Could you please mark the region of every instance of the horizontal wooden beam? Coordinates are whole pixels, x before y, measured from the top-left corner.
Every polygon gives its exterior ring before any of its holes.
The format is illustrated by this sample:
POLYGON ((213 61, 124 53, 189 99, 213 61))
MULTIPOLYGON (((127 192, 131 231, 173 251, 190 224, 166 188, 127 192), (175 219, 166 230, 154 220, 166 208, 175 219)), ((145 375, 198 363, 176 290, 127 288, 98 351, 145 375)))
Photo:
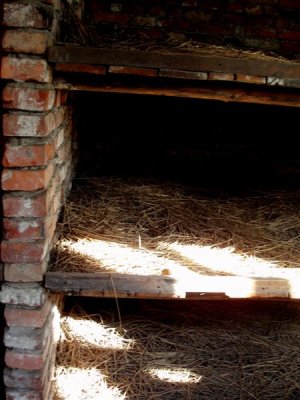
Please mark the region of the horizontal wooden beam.
POLYGON ((49 48, 48 55, 48 61, 56 63, 79 63, 99 65, 104 65, 127 66, 148 68, 167 69, 203 72, 217 72, 261 76, 266 77, 294 79, 299 80, 300 74, 300 63, 268 57, 264 59, 251 57, 247 54, 241 53, 236 56, 221 55, 203 50, 201 53, 193 54, 183 54, 172 52, 167 53, 156 51, 124 50, 118 49, 94 48, 75 46, 54 46, 49 48))
POLYGON ((144 95, 151 95, 188 98, 212 100, 217 100, 225 102, 237 102, 259 104, 294 107, 300 107, 300 92, 288 90, 277 90, 273 88, 263 88, 259 89, 255 87, 244 88, 235 86, 225 87, 220 85, 204 86, 172 83, 163 85, 129 84, 125 82, 123 84, 105 83, 98 83, 97 85, 56 81, 54 84, 56 88, 70 90, 99 92, 110 93, 122 93, 144 95))
POLYGON ((195 299, 203 300, 226 299, 300 299, 300 273, 292 272, 290 277, 282 278, 262 277, 216 276, 199 275, 195 273, 189 274, 185 277, 160 276, 156 275, 147 276, 112 273, 73 273, 47 272, 45 280, 45 287, 52 292, 70 295, 79 295, 97 297, 142 298, 195 299))

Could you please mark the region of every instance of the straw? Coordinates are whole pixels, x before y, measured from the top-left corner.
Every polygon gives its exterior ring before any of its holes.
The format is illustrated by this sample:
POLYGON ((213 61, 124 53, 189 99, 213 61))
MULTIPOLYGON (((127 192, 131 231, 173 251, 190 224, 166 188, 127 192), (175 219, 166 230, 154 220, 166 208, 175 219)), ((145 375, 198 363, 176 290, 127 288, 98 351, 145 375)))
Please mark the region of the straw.
POLYGON ((56 399, 127 399, 198 399, 213 400, 217 399, 244 400, 253 399, 260 400, 297 399, 300 395, 300 378, 299 361, 300 330, 299 307, 295 304, 227 303, 201 304, 177 303, 142 303, 139 311, 134 313, 127 310, 123 313, 122 328, 114 320, 115 316, 103 311, 101 315, 90 315, 81 309, 73 309, 62 321, 62 336, 58 347, 56 379, 59 385, 56 399), (78 380, 76 396, 64 397, 58 393, 68 393, 72 388, 64 386, 68 381, 68 377, 74 370, 79 369, 83 377, 90 374, 89 382, 84 382, 84 378, 78 380), (88 390, 88 394, 84 394, 84 390, 88 390), (94 338, 90 332, 95 332, 94 338))
POLYGON ((299 267, 300 253, 300 216, 299 205, 300 191, 277 191, 239 196, 212 195, 208 192, 173 183, 148 182, 136 179, 106 178, 77 179, 65 206, 63 218, 59 225, 60 237, 54 249, 50 269, 56 271, 89 272, 105 272, 109 271, 134 273, 159 274, 165 269, 183 266, 197 272, 211 274, 217 273, 230 274, 235 273, 236 268, 244 268, 244 272, 255 264, 255 274, 260 265, 266 264, 274 268, 299 267), (208 255, 214 256, 217 260, 217 268, 209 264, 208 255), (225 257, 232 265, 225 268, 225 257), (223 255, 224 269, 221 264, 223 255))

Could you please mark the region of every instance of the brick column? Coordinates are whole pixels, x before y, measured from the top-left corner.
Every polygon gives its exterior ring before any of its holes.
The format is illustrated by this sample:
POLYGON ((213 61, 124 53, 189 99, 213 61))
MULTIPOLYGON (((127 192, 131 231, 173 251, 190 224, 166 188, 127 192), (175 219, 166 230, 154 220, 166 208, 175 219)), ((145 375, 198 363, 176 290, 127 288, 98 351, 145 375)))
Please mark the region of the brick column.
POLYGON ((43 287, 43 279, 53 242, 53 238, 60 209, 71 180, 72 158, 71 124, 70 111, 66 104, 66 94, 53 88, 51 67, 48 63, 45 56, 48 46, 54 42, 58 27, 60 0, 27 1, 27 0, 4 2, 3 22, 4 30, 2 45, 4 52, 1 69, 1 77, 5 83, 2 94, 4 150, 2 160, 3 169, 2 178, 3 202, 3 240, 1 244, 1 257, 4 264, 4 281, 0 295, 1 302, 5 304, 5 317, 7 326, 4 335, 4 343, 6 347, 4 379, 6 387, 6 398, 10 400, 20 400, 52 399, 51 381, 55 362, 55 326, 57 322, 56 306, 58 299, 48 294, 43 287))

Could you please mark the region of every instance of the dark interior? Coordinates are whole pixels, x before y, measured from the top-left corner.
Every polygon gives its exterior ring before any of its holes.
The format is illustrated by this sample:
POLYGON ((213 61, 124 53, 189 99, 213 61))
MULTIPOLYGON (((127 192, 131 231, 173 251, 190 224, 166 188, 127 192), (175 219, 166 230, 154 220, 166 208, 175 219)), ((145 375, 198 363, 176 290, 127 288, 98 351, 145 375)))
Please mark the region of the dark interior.
POLYGON ((149 179, 169 180, 217 190, 242 191, 246 189, 273 189, 297 186, 300 172, 300 161, 297 135, 294 128, 298 122, 298 112, 296 108, 237 103, 232 103, 171 97, 80 92, 74 98, 76 122, 79 135, 79 159, 77 169, 77 175, 95 176, 100 175, 134 177, 149 179))

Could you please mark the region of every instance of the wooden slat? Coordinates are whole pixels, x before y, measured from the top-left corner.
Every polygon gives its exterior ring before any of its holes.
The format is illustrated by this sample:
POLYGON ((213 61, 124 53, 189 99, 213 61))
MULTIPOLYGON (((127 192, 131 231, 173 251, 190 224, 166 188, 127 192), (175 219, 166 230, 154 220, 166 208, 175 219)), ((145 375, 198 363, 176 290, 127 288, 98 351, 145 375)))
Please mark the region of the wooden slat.
POLYGON ((300 299, 300 273, 293 272, 285 278, 252 278, 233 276, 209 276, 192 273, 185 277, 177 278, 170 276, 159 276, 155 275, 147 276, 112 273, 69 273, 47 272, 45 282, 46 288, 55 293, 103 297, 158 298, 190 298, 202 300, 215 299, 300 299))
POLYGON ((58 63, 74 63, 97 64, 125 66, 164 69, 206 72, 238 73, 247 75, 251 75, 281 78, 299 79, 300 73, 300 63, 296 63, 274 59, 270 60, 255 59, 244 55, 237 57, 214 55, 204 52, 200 54, 186 54, 166 53, 151 51, 127 50, 113 49, 93 48, 74 46, 55 46, 49 48, 48 55, 48 61, 58 63))
POLYGON ((151 85, 129 85, 126 83, 120 85, 100 83, 96 85, 91 85, 78 83, 56 82, 55 87, 59 89, 100 92, 111 93, 121 93, 145 95, 152 95, 176 97, 215 100, 219 100, 225 102, 236 102, 260 104, 294 107, 300 107, 300 92, 277 90, 273 88, 260 89, 254 88, 229 87, 205 86, 177 85, 173 84, 168 86, 164 85, 155 86, 151 85))

